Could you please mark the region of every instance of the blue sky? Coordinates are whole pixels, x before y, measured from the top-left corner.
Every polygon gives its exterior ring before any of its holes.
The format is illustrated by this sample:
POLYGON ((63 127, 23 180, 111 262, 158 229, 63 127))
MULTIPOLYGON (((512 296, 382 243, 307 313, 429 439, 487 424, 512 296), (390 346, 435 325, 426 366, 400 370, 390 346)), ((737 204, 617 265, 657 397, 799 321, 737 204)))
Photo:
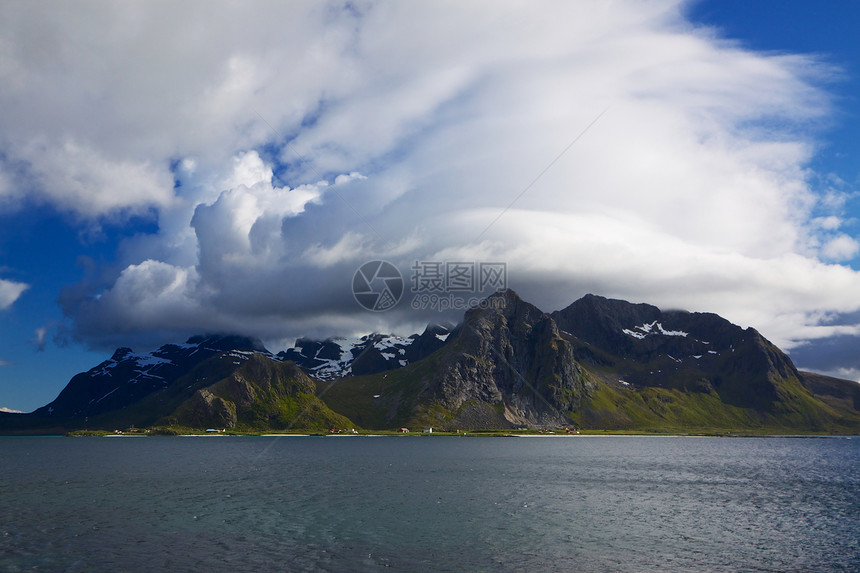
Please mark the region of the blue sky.
MULTIPOLYGON (((840 69, 838 76, 824 86, 834 98, 835 110, 821 137, 821 148, 809 165, 822 177, 834 173, 855 189, 860 171, 857 160, 860 155, 860 73, 860 43, 855 32, 855 25, 860 17, 860 5, 854 2, 827 0, 820 2, 808 2, 801 0, 757 0, 752 2, 740 0, 724 0, 692 3, 689 13, 692 21, 718 27, 724 37, 735 39, 745 47, 755 50, 813 54, 840 69)), ((855 200, 852 205, 852 214, 860 214, 860 204, 855 200)), ((857 270, 859 261, 856 257, 848 262, 857 270)))
POLYGON ((381 2, 234 6, 89 3, 4 3, 0 10, 0 282, 0 407, 29 411, 51 401, 72 376, 106 359, 118 345, 145 350, 201 332, 233 331, 262 337, 275 351, 298 337, 385 331, 407 334, 440 317, 403 308, 370 314, 356 305, 349 290, 352 274, 364 260, 387 259, 407 273, 412 261, 506 261, 510 286, 546 311, 559 309, 588 292, 688 310, 717 312, 737 323, 755 327, 788 351, 800 366, 860 380, 860 162, 860 45, 852 26, 860 19, 860 7, 853 2, 719 1, 692 2, 545 2, 540 5, 459 3, 455 19, 447 8, 381 2), (573 147, 558 156, 593 121, 573 147))

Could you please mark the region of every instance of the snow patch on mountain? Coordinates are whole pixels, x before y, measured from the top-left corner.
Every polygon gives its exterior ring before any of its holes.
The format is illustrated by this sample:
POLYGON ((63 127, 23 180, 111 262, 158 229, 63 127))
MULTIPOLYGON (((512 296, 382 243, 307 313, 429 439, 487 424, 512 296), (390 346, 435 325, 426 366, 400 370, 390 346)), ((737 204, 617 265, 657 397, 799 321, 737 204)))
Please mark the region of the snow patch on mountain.
POLYGON ((419 359, 444 344, 450 334, 450 328, 436 325, 431 327, 421 335, 416 334, 406 337, 389 334, 375 333, 357 337, 335 337, 323 340, 297 339, 293 347, 276 354, 279 360, 292 360, 312 376, 320 380, 332 380, 351 375, 368 374, 407 366, 411 360, 419 359))
POLYGON ((339 347, 340 353, 336 358, 323 358, 319 355, 325 352, 325 347, 321 347, 314 355, 308 357, 321 363, 308 367, 309 372, 319 379, 326 380, 343 377, 352 373, 352 362, 370 348, 375 348, 388 361, 397 361, 399 365, 405 366, 406 362, 402 357, 405 353, 405 349, 412 343, 412 339, 391 335, 371 334, 365 336, 349 338, 334 338, 324 341, 328 343, 333 343, 339 347))
POLYGON ((128 359, 136 361, 139 367, 151 367, 159 364, 172 363, 172 361, 168 359, 156 356, 150 353, 148 354, 129 354, 128 359))
POLYGON ((623 333, 637 339, 643 339, 651 335, 676 336, 685 337, 689 336, 689 333, 682 331, 666 330, 660 322, 655 321, 653 322, 634 327, 636 330, 626 329, 622 329, 623 333))

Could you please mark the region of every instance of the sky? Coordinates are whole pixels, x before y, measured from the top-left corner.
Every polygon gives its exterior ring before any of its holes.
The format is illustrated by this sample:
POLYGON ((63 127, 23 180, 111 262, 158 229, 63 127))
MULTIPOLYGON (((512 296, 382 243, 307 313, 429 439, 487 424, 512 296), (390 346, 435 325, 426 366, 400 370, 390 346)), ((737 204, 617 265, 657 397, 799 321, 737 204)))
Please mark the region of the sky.
MULTIPOLYGON (((752 326, 788 353, 799 367, 860 381, 860 42, 852 26, 860 19, 860 4, 840 1, 663 0, 484 2, 18 2, 4 0, 0 10, 0 408, 28 412, 52 400, 74 374, 93 367, 122 345, 142 352, 201 333, 238 333, 259 337, 275 352, 298 338, 385 332, 409 335, 428 323, 461 318, 463 302, 487 294, 475 284, 454 281, 451 269, 505 268, 504 284, 549 313, 589 293, 689 311, 715 312, 744 327, 752 326), (373 260, 389 261, 402 274, 404 291, 397 305, 377 313, 363 308, 353 293, 356 270, 373 260), (444 273, 444 287, 430 281, 433 269, 444 273)), ((390 284, 370 276, 374 290, 390 284)))

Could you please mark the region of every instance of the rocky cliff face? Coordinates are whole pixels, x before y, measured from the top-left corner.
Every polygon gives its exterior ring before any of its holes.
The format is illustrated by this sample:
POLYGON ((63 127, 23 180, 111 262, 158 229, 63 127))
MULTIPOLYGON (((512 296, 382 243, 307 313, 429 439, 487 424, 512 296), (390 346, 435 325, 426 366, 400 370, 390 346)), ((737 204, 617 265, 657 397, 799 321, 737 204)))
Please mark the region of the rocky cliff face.
POLYGON ((186 401, 174 415, 171 421, 181 425, 196 428, 235 428, 237 423, 236 405, 220 397, 205 389, 199 389, 190 399, 186 401))
POLYGON ((563 425, 570 422, 565 413, 577 408, 587 387, 587 377, 574 359, 571 345, 561 337, 554 320, 532 305, 524 301, 513 291, 507 290, 490 296, 482 306, 468 311, 461 326, 452 334, 452 346, 440 362, 437 370, 427 385, 427 394, 449 411, 459 412, 457 422, 467 422, 481 409, 482 424, 493 424, 497 427, 524 425, 563 425), (486 404, 495 405, 498 416, 488 416, 486 404))

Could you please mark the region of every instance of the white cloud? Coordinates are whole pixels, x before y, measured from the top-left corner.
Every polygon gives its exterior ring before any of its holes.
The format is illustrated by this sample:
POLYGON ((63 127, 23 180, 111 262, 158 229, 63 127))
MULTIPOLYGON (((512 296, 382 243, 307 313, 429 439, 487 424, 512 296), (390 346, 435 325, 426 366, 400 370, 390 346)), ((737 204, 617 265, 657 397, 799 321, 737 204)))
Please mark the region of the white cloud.
POLYGON ((197 288, 197 276, 193 269, 181 268, 150 259, 124 269, 112 287, 90 302, 92 306, 102 309, 102 316, 109 316, 112 322, 104 326, 111 330, 159 328, 177 328, 186 321, 199 319, 199 304, 193 297, 197 288))
POLYGON ((843 221, 838 217, 834 215, 831 215, 812 219, 811 224, 814 226, 824 230, 833 231, 838 229, 843 225, 843 221))
POLYGON ((49 331, 49 327, 38 327, 34 333, 34 337, 29 342, 34 345, 37 351, 44 351, 47 343, 47 339, 46 338, 49 331))
POLYGON ((860 382, 860 368, 838 368, 831 371, 823 372, 824 374, 832 376, 839 378, 860 382))
POLYGON ((828 260, 839 261, 849 260, 855 257, 860 250, 860 243, 855 239, 844 234, 840 234, 830 240, 822 247, 821 252, 823 257, 828 260))
MULTIPOLYGON (((149 160, 110 159, 103 152, 70 140, 49 143, 30 141, 13 151, 13 160, 30 166, 26 170, 27 180, 32 187, 35 200, 48 202, 56 207, 82 215, 95 216, 112 214, 122 211, 137 213, 149 207, 163 207, 169 205, 173 197, 173 181, 166 165, 153 165, 149 160)), ((7 198, 22 199, 22 187, 7 187, 7 198)))
POLYGON ((323 267, 329 267, 340 262, 354 260, 354 258, 362 253, 370 254, 367 248, 367 239, 362 235, 350 232, 345 234, 337 243, 329 247, 318 244, 314 244, 308 247, 302 257, 307 260, 308 264, 323 267))
POLYGON ((271 131, 254 112, 257 107, 279 127, 296 127, 322 96, 335 97, 349 89, 329 73, 349 43, 354 18, 312 1, 253 8, 224 4, 214 10, 208 3, 190 2, 177 7, 160 4, 123 6, 97 2, 73 7, 59 2, 51 5, 5 4, 0 8, 0 98, 0 172, 20 180, 14 193, 50 203, 86 218, 149 206, 165 207, 174 193, 169 170, 172 160, 195 156, 201 169, 217 169, 240 150, 253 148, 271 138, 271 131))
POLYGON ((374 2, 352 5, 295 2, 262 7, 184 3, 167 11, 159 4, 105 5, 98 10, 35 11, 24 4, 3 5, 0 29, 0 130, 0 193, 21 193, 7 181, 31 180, 40 199, 87 218, 151 208, 158 213, 159 233, 127 240, 118 251, 120 271, 100 292, 63 299, 78 336, 96 342, 141 334, 227 329, 275 337, 317 331, 327 334, 416 322, 407 311, 369 317, 356 306, 348 289, 355 268, 369 258, 389 258, 407 274, 412 260, 434 257, 507 261, 511 286, 548 311, 561 307, 588 291, 675 307, 719 312, 785 345, 836 334, 821 317, 860 309, 860 274, 836 263, 857 255, 858 243, 846 230, 844 181, 819 192, 808 166, 817 148, 815 127, 832 112, 827 94, 816 86, 835 72, 811 56, 755 54, 683 20, 684 2, 505 2, 488 11, 482 2, 456 4, 374 2), (605 114, 499 219, 499 214, 605 109, 605 114))
POLYGON ((4 407, 0 407, 0 412, 9 413, 23 413, 23 412, 19 410, 15 410, 4 407))
POLYGON ((225 270, 242 272, 266 265, 278 265, 286 255, 285 246, 281 238, 283 220, 302 214, 309 204, 319 202, 321 195, 330 186, 324 181, 291 189, 287 187, 273 187, 272 182, 272 170, 266 167, 256 152, 251 151, 234 159, 234 172, 224 181, 227 187, 213 204, 197 206, 191 223, 196 233, 200 250, 200 268, 203 273, 220 273, 225 270))
POLYGON ((0 279, 0 310, 4 310, 10 307, 30 286, 24 283, 23 283, 0 279))

